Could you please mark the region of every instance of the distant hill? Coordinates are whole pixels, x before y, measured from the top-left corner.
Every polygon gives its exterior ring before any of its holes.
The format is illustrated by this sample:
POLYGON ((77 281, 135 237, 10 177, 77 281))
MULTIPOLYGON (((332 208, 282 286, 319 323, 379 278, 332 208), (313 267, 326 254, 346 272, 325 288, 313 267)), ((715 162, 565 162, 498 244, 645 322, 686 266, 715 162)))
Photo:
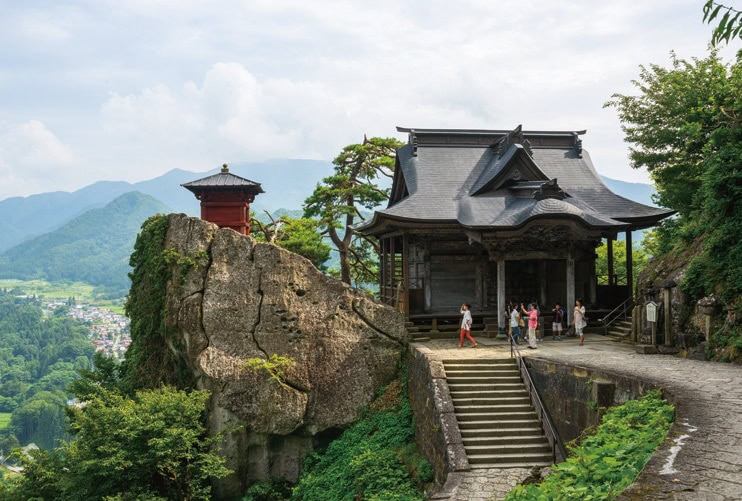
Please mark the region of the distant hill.
POLYGON ((613 179, 604 176, 600 176, 604 182, 613 192, 631 200, 652 206, 656 206, 651 197, 657 192, 654 186, 650 184, 638 183, 631 183, 613 179))
POLYGON ((7 250, 0 257, 0 277, 25 279, 40 278, 50 281, 81 281, 96 285, 123 290, 128 289, 128 262, 136 236, 143 221, 155 213, 170 213, 171 209, 153 197, 139 192, 129 192, 118 197, 103 207, 89 210, 49 233, 30 239, 7 250))
MULTIPOLYGON (((156 198, 176 212, 182 212, 195 216, 199 215, 199 204, 192 193, 182 188, 180 184, 218 172, 218 167, 206 172, 192 172, 176 168, 156 178, 132 184, 121 181, 99 181, 74 192, 53 192, 23 197, 13 197, 0 201, 0 252, 31 237, 51 231, 90 209, 102 207, 124 193, 138 191, 156 198)), ((282 207, 293 207, 300 208, 304 200, 312 191, 317 182, 332 172, 331 162, 312 160, 278 159, 257 163, 237 163, 230 166, 230 171, 236 174, 261 183, 266 193, 259 195, 252 207, 257 213, 262 213, 263 209, 273 212, 282 207)))

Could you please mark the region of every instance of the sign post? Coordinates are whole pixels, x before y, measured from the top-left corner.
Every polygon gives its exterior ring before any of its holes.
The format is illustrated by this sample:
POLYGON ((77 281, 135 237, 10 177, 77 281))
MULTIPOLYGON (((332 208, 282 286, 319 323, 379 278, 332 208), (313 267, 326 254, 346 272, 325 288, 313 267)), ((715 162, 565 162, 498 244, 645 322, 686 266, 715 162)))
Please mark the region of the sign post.
POLYGON ((647 321, 651 323, 651 329, 652 347, 657 345, 656 327, 657 307, 657 303, 650 301, 645 305, 646 315, 647 321))

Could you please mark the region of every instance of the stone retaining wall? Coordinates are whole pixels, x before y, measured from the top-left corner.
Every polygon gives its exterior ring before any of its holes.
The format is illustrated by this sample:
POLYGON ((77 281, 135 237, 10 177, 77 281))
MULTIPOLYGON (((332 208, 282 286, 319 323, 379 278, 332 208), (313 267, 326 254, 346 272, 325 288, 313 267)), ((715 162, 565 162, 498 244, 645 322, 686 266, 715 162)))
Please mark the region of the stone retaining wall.
POLYGON ((652 383, 606 371, 584 368, 572 365, 539 359, 528 356, 525 361, 535 385, 564 444, 579 437, 583 430, 598 425, 606 409, 639 398, 650 390, 659 387, 652 383))
POLYGON ((407 355, 409 397, 415 420, 417 446, 433 467, 435 475, 435 482, 440 487, 445 483, 448 473, 456 471, 469 471, 469 465, 454 412, 454 408, 446 380, 443 364, 440 360, 431 359, 427 348, 410 345, 407 355))

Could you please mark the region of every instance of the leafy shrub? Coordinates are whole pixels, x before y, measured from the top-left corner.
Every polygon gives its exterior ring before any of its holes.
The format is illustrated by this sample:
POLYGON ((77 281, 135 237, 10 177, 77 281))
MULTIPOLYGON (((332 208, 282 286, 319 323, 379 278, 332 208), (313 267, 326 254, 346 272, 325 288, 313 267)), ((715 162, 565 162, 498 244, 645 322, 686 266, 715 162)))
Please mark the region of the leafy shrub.
POLYGON ((246 495, 241 501, 282 501, 291 498, 291 488, 288 482, 282 479, 271 479, 270 481, 254 483, 247 488, 246 495))
MULTIPOLYGON (((387 399, 379 411, 371 407, 360 420, 349 428, 322 453, 312 453, 305 462, 304 470, 294 491, 292 499, 310 501, 341 500, 401 500, 410 501, 426 499, 419 488, 432 479, 432 468, 416 450, 414 443, 414 428, 411 408, 407 396, 406 385, 403 380, 396 405, 391 410, 387 399)), ((395 393, 398 385, 390 384, 384 393, 391 388, 395 393)), ((383 393, 378 399, 384 399, 383 393)))
POLYGON ((661 399, 659 391, 652 391, 639 400, 630 401, 609 411, 604 417, 595 435, 585 438, 580 445, 572 449, 569 459, 553 467, 554 473, 546 478, 541 484, 516 487, 507 497, 505 501, 529 500, 587 500, 596 501, 613 499, 635 480, 657 447, 661 444, 670 428, 674 415, 674 407, 661 399))
POLYGON ((271 378, 279 383, 285 383, 285 370, 289 369, 296 364, 294 359, 276 354, 272 354, 267 359, 259 358, 251 358, 246 361, 244 367, 248 370, 253 372, 266 371, 271 378))

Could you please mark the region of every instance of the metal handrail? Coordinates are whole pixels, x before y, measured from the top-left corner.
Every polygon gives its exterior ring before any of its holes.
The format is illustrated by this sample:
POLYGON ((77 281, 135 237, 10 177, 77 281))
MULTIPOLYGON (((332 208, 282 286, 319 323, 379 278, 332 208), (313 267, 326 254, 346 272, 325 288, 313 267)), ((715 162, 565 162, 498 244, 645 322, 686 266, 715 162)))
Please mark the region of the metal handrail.
POLYGON ((616 321, 620 318, 625 320, 627 317, 627 312, 634 307, 634 301, 633 297, 630 297, 624 301, 601 319, 598 320, 603 323, 604 335, 607 335, 609 327, 616 321))
POLYGON ((541 400, 537 390, 524 362, 524 358, 518 347, 513 341, 512 335, 509 335, 511 354, 511 358, 515 358, 519 370, 523 381, 529 394, 530 399, 549 443, 552 449, 553 461, 555 464, 566 459, 566 452, 553 424, 544 405, 541 400))

